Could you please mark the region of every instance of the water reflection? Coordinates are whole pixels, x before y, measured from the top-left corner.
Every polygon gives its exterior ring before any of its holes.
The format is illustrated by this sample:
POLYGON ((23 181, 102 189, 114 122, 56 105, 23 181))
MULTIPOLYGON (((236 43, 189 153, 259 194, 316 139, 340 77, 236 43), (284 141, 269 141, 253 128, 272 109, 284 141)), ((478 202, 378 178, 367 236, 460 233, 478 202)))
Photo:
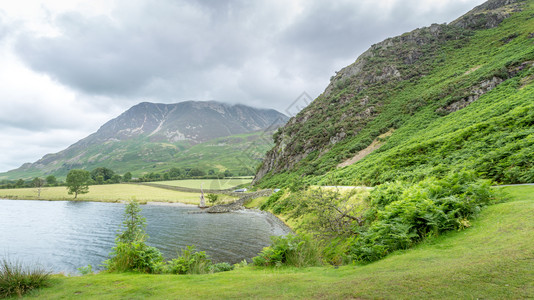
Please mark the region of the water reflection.
MULTIPOLYGON (((114 244, 115 235, 121 224, 124 204, 110 203, 58 201, 0 200, 0 256, 7 256, 28 261, 37 261, 55 272, 73 273, 79 267, 91 264, 95 270, 106 258, 114 244)), ((166 258, 174 258, 178 250, 188 245, 196 245, 197 249, 205 251, 217 262, 224 261, 235 263, 247 258, 251 258, 269 244, 271 235, 280 235, 288 233, 288 229, 264 214, 249 211, 226 214, 190 214, 198 208, 154 205, 141 206, 143 215, 147 220, 147 232, 150 237, 147 243, 160 249, 166 258)))

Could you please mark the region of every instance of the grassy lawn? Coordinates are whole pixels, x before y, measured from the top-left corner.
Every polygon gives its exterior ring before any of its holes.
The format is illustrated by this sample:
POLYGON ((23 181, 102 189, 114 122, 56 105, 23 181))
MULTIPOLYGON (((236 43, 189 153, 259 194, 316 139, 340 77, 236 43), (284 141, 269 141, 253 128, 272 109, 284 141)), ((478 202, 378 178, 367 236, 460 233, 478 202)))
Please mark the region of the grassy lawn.
MULTIPOLYGON (((89 186, 89 194, 78 195, 78 200, 87 201, 95 201, 110 202, 136 200, 142 202, 152 201, 165 202, 175 202, 195 204, 199 204, 199 195, 195 193, 188 193, 163 189, 149 186, 130 184, 112 184, 108 185, 99 185, 89 186)), ((25 188, 21 189, 0 189, 0 198, 21 199, 25 199, 30 200, 37 199, 37 188, 25 188)), ((40 199, 51 200, 73 200, 73 195, 68 195, 66 187, 48 187, 42 189, 40 199)))
POLYGON ((229 189, 242 184, 247 184, 252 182, 252 178, 226 178, 224 179, 196 179, 182 180, 164 181, 152 182, 153 184, 157 184, 171 186, 200 189, 202 184, 203 189, 220 190, 229 189))
POLYGON ((450 233, 430 240, 413 249, 399 252, 380 261, 362 266, 327 267, 298 269, 292 268, 270 269, 248 267, 229 272, 206 275, 191 275, 187 276, 171 275, 103 274, 78 277, 66 277, 56 274, 52 287, 37 291, 29 297, 48 299, 86 298, 93 299, 108 298, 119 299, 224 298, 228 299, 245 298, 289 299, 302 298, 338 299, 343 298, 369 299, 373 298, 398 299, 473 299, 477 298, 492 299, 522 299, 534 297, 534 199, 534 187, 505 188, 511 194, 519 196, 510 202, 494 205, 485 209, 467 230, 450 233), (521 196, 531 194, 530 198, 521 196))
POLYGON ((530 200, 534 199, 534 185, 523 185, 521 186, 510 186, 499 188, 509 195, 512 199, 517 200, 530 200))

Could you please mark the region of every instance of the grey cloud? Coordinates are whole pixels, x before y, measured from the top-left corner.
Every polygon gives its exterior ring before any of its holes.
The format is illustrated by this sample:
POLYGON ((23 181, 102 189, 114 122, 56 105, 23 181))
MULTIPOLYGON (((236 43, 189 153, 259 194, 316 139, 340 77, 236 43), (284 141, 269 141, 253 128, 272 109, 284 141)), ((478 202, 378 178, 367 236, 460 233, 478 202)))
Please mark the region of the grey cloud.
POLYGON ((343 67, 356 59, 358 55, 366 50, 373 44, 393 36, 435 23, 448 22, 466 12, 475 5, 485 0, 457 1, 452 5, 443 6, 441 11, 429 11, 424 7, 432 1, 408 0, 396 1, 386 9, 377 9, 377 5, 356 4, 352 1, 326 2, 316 2, 305 7, 302 13, 280 38, 283 49, 286 53, 293 53, 293 60, 300 60, 300 65, 314 66, 307 71, 316 74, 323 73, 332 70, 333 64, 342 63, 336 69, 343 67))
MULTIPOLYGON (((193 5, 184 2, 168 1, 146 2, 135 1, 122 4, 115 13, 114 18, 104 17, 88 18, 76 13, 63 14, 56 20, 56 24, 63 32, 63 36, 39 38, 29 35, 22 37, 17 44, 17 49, 20 55, 33 69, 50 74, 63 83, 88 93, 120 95, 132 95, 155 80, 163 79, 187 82, 191 72, 204 72, 218 65, 225 65, 233 68, 238 67, 249 54, 251 46, 246 32, 240 32, 238 24, 221 22, 215 18, 214 9, 208 10, 203 5, 193 5)), ((216 1, 218 6, 223 5, 216 1)))
POLYGON ((394 35, 436 22, 436 16, 450 20, 482 1, 476 0, 463 1, 451 0, 455 4, 430 13, 420 8, 430 2, 418 0, 396 1, 386 10, 379 10, 368 1, 304 2, 303 10, 296 18, 287 20, 288 12, 287 2, 215 1, 170 1, 121 0, 110 16, 88 17, 78 13, 66 13, 56 17, 53 23, 63 34, 56 37, 36 37, 28 33, 18 39, 17 50, 21 58, 33 69, 48 74, 60 82, 88 94, 105 95, 122 99, 148 98, 166 102, 195 99, 202 100, 213 99, 253 104, 284 109, 287 101, 305 91, 316 96, 325 88, 329 78, 333 73, 353 61, 372 44, 394 35), (269 68, 268 72, 259 68, 269 68))

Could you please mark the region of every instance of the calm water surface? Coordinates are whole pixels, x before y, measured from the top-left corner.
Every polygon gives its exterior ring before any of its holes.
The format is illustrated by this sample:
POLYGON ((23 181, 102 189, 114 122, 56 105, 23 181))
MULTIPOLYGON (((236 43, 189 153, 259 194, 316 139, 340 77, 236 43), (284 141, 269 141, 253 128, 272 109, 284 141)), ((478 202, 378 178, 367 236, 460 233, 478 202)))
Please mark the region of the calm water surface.
MULTIPOLYGON (((114 244, 114 240, 122 222, 122 217, 125 205, 116 203, 53 201, 0 200, 0 257, 7 256, 11 259, 17 259, 27 262, 37 262, 53 272, 75 273, 77 268, 91 264, 95 270, 106 259, 114 244)), ((235 263, 254 256, 270 243, 269 236, 288 234, 290 230, 273 217, 258 212, 245 211, 223 214, 191 214, 200 210, 196 207, 153 205, 142 205, 142 215, 147 219, 147 232, 150 237, 147 243, 160 249, 167 259, 174 258, 178 250, 188 245, 196 245, 198 250, 206 251, 215 262, 225 261, 235 263)))

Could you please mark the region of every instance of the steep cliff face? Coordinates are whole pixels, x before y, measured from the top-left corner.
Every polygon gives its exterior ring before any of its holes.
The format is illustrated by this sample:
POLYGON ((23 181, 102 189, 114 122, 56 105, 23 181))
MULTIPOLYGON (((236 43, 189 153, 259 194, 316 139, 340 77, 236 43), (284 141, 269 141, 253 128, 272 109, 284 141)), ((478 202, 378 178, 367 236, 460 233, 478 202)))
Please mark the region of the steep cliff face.
MULTIPOLYGON (((491 69, 490 65, 483 61, 466 63, 456 70, 450 70, 450 66, 457 65, 467 57, 466 46, 478 41, 478 36, 498 26, 506 19, 528 6, 527 1, 515 0, 492 0, 481 5, 449 24, 434 24, 373 45, 352 64, 335 73, 324 92, 307 107, 294 117, 274 135, 276 145, 268 153, 255 178, 255 182, 260 182, 265 176, 272 177, 280 173, 293 173, 302 176, 320 176, 333 169, 341 162, 353 156, 373 142, 380 135, 403 126, 410 117, 430 107, 434 114, 433 118, 439 118, 466 107, 514 75, 515 69, 527 59, 491 69), (423 83, 435 87, 440 86, 439 90, 432 95, 429 89, 422 89, 423 83)), ((521 34, 502 31, 495 34, 494 39, 503 46, 521 34)), ((488 51, 487 60, 493 60, 491 47, 498 47, 494 44, 482 46, 488 51)))

